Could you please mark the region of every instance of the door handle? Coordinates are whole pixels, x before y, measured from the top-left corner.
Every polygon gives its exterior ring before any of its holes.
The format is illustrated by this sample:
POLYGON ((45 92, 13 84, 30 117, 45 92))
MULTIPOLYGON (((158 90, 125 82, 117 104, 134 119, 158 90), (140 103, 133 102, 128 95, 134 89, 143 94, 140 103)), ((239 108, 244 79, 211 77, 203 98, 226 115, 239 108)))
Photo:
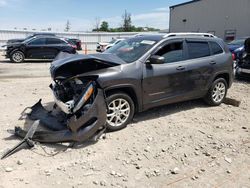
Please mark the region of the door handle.
POLYGON ((215 61, 211 61, 210 63, 211 65, 215 65, 217 63, 215 61))
POLYGON ((185 70, 185 67, 181 66, 180 66, 175 69, 180 71, 182 70, 185 70))

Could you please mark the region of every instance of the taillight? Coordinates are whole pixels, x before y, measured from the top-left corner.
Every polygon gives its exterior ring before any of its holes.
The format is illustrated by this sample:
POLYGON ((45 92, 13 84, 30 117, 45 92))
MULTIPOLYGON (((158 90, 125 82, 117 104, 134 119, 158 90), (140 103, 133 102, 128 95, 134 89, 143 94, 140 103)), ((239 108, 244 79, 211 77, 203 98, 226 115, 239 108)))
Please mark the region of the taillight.
POLYGON ((232 54, 232 58, 234 62, 236 60, 236 56, 233 52, 232 54))
POLYGON ((77 49, 77 46, 72 44, 70 44, 71 47, 75 49, 77 49))

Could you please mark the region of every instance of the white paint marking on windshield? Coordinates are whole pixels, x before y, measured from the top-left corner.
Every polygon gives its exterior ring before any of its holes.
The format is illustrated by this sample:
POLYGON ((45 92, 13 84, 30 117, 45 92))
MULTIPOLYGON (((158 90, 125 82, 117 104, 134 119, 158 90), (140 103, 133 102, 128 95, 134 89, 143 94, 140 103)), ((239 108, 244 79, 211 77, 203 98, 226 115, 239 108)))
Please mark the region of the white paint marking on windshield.
POLYGON ((140 42, 142 43, 141 44, 154 45, 155 43, 155 41, 148 40, 144 40, 140 42))

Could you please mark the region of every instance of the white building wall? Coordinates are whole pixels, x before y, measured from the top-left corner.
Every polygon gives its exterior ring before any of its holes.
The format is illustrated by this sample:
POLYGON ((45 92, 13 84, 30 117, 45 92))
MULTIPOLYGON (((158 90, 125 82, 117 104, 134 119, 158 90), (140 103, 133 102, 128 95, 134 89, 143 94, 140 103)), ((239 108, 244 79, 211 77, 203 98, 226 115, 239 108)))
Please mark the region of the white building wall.
POLYGON ((250 36, 250 0, 202 0, 176 7, 170 9, 170 32, 215 32, 215 35, 225 39, 225 30, 236 30, 236 37, 250 36))

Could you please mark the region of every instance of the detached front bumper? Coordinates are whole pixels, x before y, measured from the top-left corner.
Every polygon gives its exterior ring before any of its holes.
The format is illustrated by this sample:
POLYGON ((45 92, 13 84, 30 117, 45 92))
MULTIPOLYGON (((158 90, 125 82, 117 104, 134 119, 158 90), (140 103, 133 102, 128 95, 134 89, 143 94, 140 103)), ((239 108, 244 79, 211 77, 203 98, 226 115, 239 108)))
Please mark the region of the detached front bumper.
MULTIPOLYGON (((32 138, 33 141, 37 141, 43 143, 51 143, 74 142, 83 142, 92 137, 96 135, 101 130, 105 128, 106 118, 106 105, 103 90, 97 89, 96 93, 95 98, 91 104, 89 103, 82 107, 81 112, 82 115, 79 116, 79 113, 76 113, 69 116, 69 115, 61 111, 59 114, 56 110, 48 111, 43 107, 40 101, 30 108, 31 112, 26 116, 32 120, 40 120, 40 123, 50 130, 48 131, 39 131, 35 132, 32 138)), ((19 127, 15 127, 15 135, 24 138, 28 131, 25 131, 19 127)))

